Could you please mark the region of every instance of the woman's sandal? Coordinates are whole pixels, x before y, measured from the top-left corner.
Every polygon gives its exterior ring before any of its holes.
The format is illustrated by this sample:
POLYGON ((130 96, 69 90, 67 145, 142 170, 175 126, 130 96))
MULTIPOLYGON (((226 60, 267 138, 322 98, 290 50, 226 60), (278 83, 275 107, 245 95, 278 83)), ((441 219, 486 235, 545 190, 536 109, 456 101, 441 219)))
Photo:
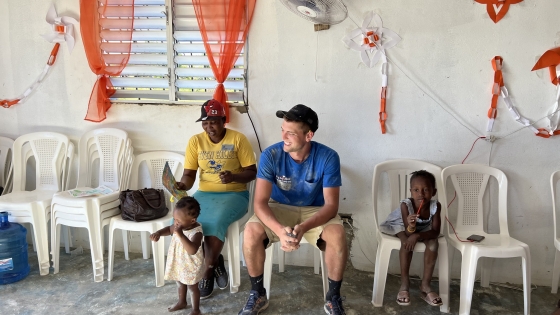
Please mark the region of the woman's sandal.
POLYGON ((399 291, 396 302, 400 305, 402 306, 406 306, 410 305, 410 298, 409 291, 403 290, 404 291, 399 291))
POLYGON ((421 298, 429 304, 429 305, 434 306, 439 306, 443 304, 441 298, 437 293, 432 291, 432 292, 427 293, 425 292, 421 292, 421 298))

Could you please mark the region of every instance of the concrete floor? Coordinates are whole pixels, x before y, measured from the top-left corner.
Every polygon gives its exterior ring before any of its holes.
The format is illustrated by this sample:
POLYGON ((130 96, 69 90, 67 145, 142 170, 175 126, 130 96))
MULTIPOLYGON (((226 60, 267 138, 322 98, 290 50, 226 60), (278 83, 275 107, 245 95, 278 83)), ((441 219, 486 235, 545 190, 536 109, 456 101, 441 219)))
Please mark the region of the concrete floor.
MULTIPOLYGON (((31 271, 28 277, 21 281, 12 284, 0 286, 0 315, 15 314, 164 314, 168 313, 166 308, 176 302, 177 294, 176 284, 169 282, 162 288, 156 288, 152 260, 143 260, 140 254, 132 254, 129 261, 125 261, 123 253, 116 253, 114 275, 113 281, 93 282, 90 253, 86 249, 82 255, 72 256, 61 251, 60 273, 39 276, 36 256, 30 247, 30 257, 31 271)), ((271 299, 269 307, 263 314, 271 315, 276 314, 305 315, 324 314, 320 276, 313 274, 313 267, 286 266, 286 273, 279 274, 276 264, 273 268, 271 299)), ((398 277, 388 276, 384 305, 380 308, 374 308, 371 303, 373 273, 358 271, 349 266, 345 276, 341 292, 346 298, 344 305, 348 314, 439 314, 439 308, 430 306, 419 298, 419 291, 412 289, 411 294, 411 306, 399 306, 394 302, 400 282, 398 277)), ((483 289, 476 283, 471 314, 476 315, 500 315, 523 314, 523 295, 521 291, 495 286, 483 289)), ((246 268, 242 268, 242 281, 239 292, 231 295, 228 290, 215 289, 213 297, 201 302, 201 309, 204 314, 237 314, 244 304, 250 288, 246 268)), ((550 293, 550 287, 539 287, 532 291, 532 314, 550 314, 554 309, 559 296, 550 293)), ((451 288, 451 313, 457 315, 459 300, 459 281, 453 281, 451 288)), ((413 288, 419 287, 419 281, 412 281, 413 288)), ((191 311, 187 309, 174 314, 187 314, 191 311)))

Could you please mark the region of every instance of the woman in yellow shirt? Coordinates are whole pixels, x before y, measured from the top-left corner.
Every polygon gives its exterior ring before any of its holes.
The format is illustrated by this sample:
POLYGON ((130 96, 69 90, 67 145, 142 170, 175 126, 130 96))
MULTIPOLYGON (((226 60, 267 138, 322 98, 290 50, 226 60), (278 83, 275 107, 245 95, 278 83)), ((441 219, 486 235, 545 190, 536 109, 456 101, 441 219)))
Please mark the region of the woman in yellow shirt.
POLYGON ((246 184, 256 178, 256 163, 254 153, 248 140, 243 134, 233 130, 225 128, 225 111, 221 103, 212 99, 202 105, 201 116, 196 122, 201 121, 204 132, 191 137, 186 150, 183 176, 178 184, 178 188, 188 190, 194 185, 199 168, 200 172, 199 190, 192 196, 201 204, 201 211, 198 221, 202 226, 204 234, 205 273, 203 279, 199 282, 200 298, 204 299, 211 296, 214 286, 214 278, 220 289, 225 289, 230 281, 226 271, 221 253, 228 227, 232 223, 243 217, 247 212, 249 196, 246 184))

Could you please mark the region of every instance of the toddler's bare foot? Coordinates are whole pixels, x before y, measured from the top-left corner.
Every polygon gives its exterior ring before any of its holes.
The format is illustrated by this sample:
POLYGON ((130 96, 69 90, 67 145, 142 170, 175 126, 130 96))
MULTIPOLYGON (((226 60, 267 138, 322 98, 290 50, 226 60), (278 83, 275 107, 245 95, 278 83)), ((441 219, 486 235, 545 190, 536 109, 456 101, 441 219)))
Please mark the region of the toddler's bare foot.
POLYGON ((172 307, 168 307, 168 311, 171 312, 172 312, 183 309, 187 308, 187 304, 184 300, 183 302, 179 302, 175 305, 172 307))
POLYGON ((199 311, 201 310, 193 310, 188 314, 191 315, 198 315, 203 314, 199 311))

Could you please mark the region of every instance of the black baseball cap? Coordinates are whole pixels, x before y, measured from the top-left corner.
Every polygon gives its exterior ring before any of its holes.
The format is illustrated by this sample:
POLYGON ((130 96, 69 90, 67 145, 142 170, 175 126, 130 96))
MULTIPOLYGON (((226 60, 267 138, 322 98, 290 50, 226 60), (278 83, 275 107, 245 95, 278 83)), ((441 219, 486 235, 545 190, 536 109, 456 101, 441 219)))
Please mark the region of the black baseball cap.
POLYGON ((214 99, 212 99, 207 101, 202 105, 201 110, 201 116, 196 122, 209 120, 209 119, 225 117, 226 116, 224 107, 223 106, 220 102, 214 99))
POLYGON ((308 107, 302 104, 298 104, 293 107, 288 111, 277 110, 276 115, 278 118, 282 118, 286 117, 290 120, 303 122, 307 124, 312 132, 315 132, 318 128, 318 117, 315 111, 308 107))

